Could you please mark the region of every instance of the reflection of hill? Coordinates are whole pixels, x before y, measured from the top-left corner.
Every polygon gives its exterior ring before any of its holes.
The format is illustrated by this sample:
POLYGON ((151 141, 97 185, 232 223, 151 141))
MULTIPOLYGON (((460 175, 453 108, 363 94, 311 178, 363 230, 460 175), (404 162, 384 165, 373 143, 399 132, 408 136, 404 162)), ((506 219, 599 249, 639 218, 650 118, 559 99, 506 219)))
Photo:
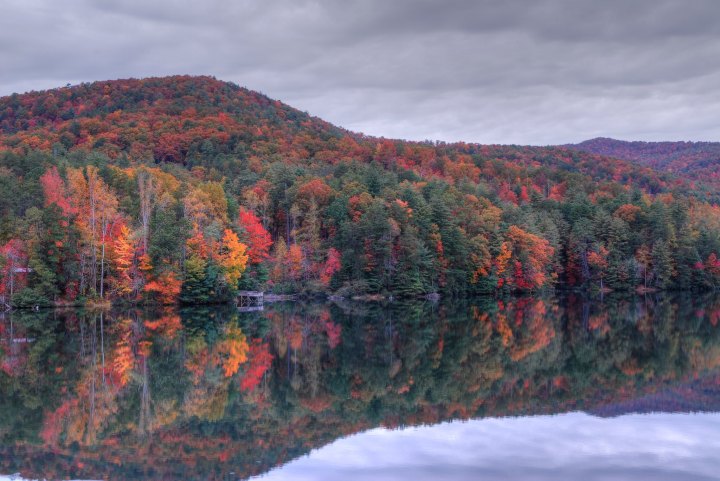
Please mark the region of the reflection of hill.
POLYGON ((626 401, 610 404, 594 409, 589 413, 603 417, 611 417, 631 413, 670 412, 720 412, 720 375, 714 374, 700 379, 661 390, 657 392, 626 401))
POLYGON ((718 402, 717 371, 720 366, 720 330, 716 327, 720 306, 719 298, 613 299, 600 304, 572 296, 564 299, 522 298, 500 301, 489 299, 451 304, 357 305, 277 305, 262 313, 239 314, 227 309, 99 314, 72 311, 49 313, 18 313, 13 320, 13 335, 36 339, 23 345, 11 344, 6 321, 1 324, 0 427, 0 472, 21 472, 27 476, 127 479, 226 479, 232 472, 244 476, 261 473, 348 434, 382 425, 390 427, 490 416, 525 415, 583 410, 602 415, 651 410, 712 409, 718 402))

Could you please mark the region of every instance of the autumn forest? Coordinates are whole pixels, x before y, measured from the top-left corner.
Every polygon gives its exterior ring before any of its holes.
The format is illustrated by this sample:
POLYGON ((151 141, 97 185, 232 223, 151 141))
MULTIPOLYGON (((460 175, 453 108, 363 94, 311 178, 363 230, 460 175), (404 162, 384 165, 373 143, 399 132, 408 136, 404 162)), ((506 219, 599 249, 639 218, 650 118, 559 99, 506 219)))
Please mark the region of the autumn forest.
POLYGON ((239 290, 345 297, 417 297, 534 292, 552 289, 598 291, 713 290, 720 286, 720 198, 708 148, 696 148, 686 160, 647 162, 646 151, 624 155, 634 146, 596 151, 581 146, 532 147, 390 140, 349 132, 262 95, 213 78, 180 76, 153 79, 106 81, 0 98, 0 301, 16 307, 115 303, 200 304, 230 301, 239 290))

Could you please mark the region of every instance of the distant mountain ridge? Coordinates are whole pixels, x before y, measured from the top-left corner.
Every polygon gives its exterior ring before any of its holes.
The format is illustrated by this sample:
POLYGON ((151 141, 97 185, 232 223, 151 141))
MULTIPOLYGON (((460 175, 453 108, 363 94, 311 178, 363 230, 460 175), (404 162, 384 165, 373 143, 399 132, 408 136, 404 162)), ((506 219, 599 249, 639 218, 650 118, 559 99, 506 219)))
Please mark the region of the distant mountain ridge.
POLYGON ((573 150, 607 156, 630 161, 660 171, 668 172, 694 180, 699 180, 716 183, 720 181, 720 142, 699 142, 677 141, 650 142, 640 141, 623 141, 610 138, 599 137, 576 144, 570 144, 563 146, 573 150))

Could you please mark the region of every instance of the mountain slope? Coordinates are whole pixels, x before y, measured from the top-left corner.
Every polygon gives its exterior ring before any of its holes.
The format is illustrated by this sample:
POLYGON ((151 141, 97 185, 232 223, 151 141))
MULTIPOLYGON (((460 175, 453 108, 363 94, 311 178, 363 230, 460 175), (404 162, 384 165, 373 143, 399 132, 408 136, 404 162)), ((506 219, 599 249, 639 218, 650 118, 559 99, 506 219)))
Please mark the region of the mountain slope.
POLYGON ((252 91, 207 77, 175 77, 101 82, 21 95, 14 95, 0 99, 0 131, 3 135, 2 143, 6 149, 17 151, 22 148, 57 149, 95 149, 112 157, 124 154, 137 159, 176 162, 183 162, 201 146, 196 143, 208 140, 230 152, 243 141, 267 138, 291 140, 303 133, 324 141, 342 136, 343 132, 327 123, 252 91))
POLYGON ((713 288, 720 283, 720 218, 716 190, 693 189, 686 179, 628 161, 564 148, 416 142, 367 137, 347 131, 254 92, 208 77, 173 77, 100 82, 0 98, 0 301, 22 305, 80 302, 85 299, 201 303, 232 298, 237 289, 270 289, 276 292, 335 292, 342 295, 387 294, 414 296, 441 291, 456 294, 528 291, 554 286, 607 289, 713 288))
POLYGON ((404 154, 405 149, 422 151, 416 157, 463 154, 507 161, 523 167, 549 167, 593 176, 595 180, 610 180, 632 183, 658 192, 672 185, 672 179, 657 175, 652 170, 635 167, 632 163, 600 158, 595 155, 575 154, 562 148, 463 144, 432 144, 369 138, 348 132, 255 92, 208 77, 177 76, 173 77, 108 81, 0 98, 0 149, 19 152, 35 149, 59 152, 66 150, 96 150, 112 158, 127 156, 134 160, 187 163, 204 154, 199 152, 203 144, 212 143, 212 147, 226 153, 235 153, 239 150, 259 155, 281 154, 284 161, 309 160, 337 160, 339 156, 368 162, 384 155, 381 161, 399 163, 404 167, 420 167, 423 174, 447 175, 435 159, 436 165, 417 165, 419 160, 404 154))
POLYGON ((720 184, 720 142, 660 142, 622 141, 609 138, 596 138, 572 145, 565 146, 574 150, 608 156, 626 160, 661 171, 668 172, 683 176, 696 181, 700 181, 716 185, 720 184))

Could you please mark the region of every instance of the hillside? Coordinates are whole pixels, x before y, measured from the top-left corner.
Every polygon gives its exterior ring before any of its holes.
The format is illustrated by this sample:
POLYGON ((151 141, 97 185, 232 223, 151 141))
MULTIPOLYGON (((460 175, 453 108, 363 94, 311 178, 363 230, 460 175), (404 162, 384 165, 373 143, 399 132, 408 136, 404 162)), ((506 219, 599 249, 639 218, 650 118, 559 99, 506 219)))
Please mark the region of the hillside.
POLYGON ((624 141, 607 138, 596 138, 576 144, 565 146, 570 149, 631 161, 639 165, 650 167, 656 170, 668 172, 717 187, 720 183, 720 142, 658 142, 624 141))
POLYGON ((606 289, 714 289, 720 282, 720 210, 715 206, 717 191, 694 188, 686 179, 628 161, 564 148, 413 142, 368 137, 344 130, 257 93, 208 77, 175 77, 100 82, 0 98, 0 301, 17 306, 109 301, 206 303, 231 299, 238 288, 291 292, 417 296, 437 292, 460 294, 530 291, 555 287, 606 289))

